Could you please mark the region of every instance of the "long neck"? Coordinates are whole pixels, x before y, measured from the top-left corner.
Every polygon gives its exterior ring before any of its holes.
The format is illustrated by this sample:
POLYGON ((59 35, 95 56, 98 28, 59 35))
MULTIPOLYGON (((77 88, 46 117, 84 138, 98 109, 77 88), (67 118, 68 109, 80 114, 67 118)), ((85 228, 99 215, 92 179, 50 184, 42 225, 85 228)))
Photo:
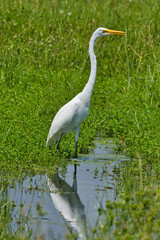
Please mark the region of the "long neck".
POLYGON ((89 79, 83 90, 83 91, 86 101, 88 101, 88 105, 90 103, 90 99, 92 94, 93 89, 96 77, 97 65, 96 57, 94 51, 94 47, 96 39, 97 38, 93 35, 92 35, 89 45, 89 52, 91 64, 91 70, 89 79))

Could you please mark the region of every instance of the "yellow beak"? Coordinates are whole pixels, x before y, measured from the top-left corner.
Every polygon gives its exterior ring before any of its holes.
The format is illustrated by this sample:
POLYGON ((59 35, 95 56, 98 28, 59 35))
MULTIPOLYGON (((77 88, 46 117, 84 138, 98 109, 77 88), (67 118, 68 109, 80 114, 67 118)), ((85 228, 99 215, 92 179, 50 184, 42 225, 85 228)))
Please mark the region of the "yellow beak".
POLYGON ((111 35, 124 35, 122 36, 126 35, 126 33, 122 31, 119 31, 106 29, 102 31, 105 33, 107 33, 111 35))

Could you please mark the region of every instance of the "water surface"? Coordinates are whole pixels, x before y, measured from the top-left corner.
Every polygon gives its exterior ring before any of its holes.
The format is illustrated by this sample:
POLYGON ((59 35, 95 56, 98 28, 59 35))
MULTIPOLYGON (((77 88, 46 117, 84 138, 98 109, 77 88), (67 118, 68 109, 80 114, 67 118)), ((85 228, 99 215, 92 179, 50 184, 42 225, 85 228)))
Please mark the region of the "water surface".
POLYGON ((95 149, 89 154, 79 156, 77 163, 77 173, 75 178, 74 171, 74 161, 70 162, 63 177, 60 173, 57 173, 52 176, 43 175, 43 176, 38 175, 33 177, 28 177, 21 183, 17 183, 15 188, 8 188, 8 198, 14 201, 15 207, 12 212, 11 231, 15 231, 19 229, 23 232, 32 230, 32 239, 36 236, 43 237, 47 239, 64 239, 66 234, 70 232, 78 233, 79 239, 86 239, 92 227, 94 227, 98 219, 98 214, 97 209, 101 207, 105 208, 105 204, 106 200, 115 201, 117 195, 115 177, 116 177, 115 168, 129 158, 123 155, 117 155, 114 150, 115 146, 112 140, 108 140, 107 143, 99 140, 95 142, 95 149))

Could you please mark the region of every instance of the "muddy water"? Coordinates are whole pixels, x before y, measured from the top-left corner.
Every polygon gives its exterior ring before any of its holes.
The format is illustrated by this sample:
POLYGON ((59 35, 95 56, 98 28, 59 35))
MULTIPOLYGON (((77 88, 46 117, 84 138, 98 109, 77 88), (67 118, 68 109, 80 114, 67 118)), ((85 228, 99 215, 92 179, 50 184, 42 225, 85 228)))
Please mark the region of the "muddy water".
POLYGON ((119 165, 128 160, 126 156, 115 154, 115 146, 112 140, 108 140, 107 143, 99 140, 95 142, 95 148, 92 153, 85 155, 80 155, 77 162, 77 173, 75 178, 74 172, 75 166, 74 161, 68 165, 66 172, 63 176, 59 173, 55 174, 52 176, 43 175, 43 176, 38 175, 33 177, 28 177, 21 183, 17 183, 16 188, 8 188, 8 198, 14 201, 15 207, 12 212, 11 231, 15 232, 18 230, 23 234, 26 232, 32 231, 32 239, 39 236, 44 237, 44 239, 64 239, 66 234, 70 232, 78 233, 79 239, 86 239, 92 226, 94 227, 98 219, 97 209, 101 207, 105 208, 105 204, 106 200, 115 201, 117 195, 115 179, 116 175, 114 170, 119 165))

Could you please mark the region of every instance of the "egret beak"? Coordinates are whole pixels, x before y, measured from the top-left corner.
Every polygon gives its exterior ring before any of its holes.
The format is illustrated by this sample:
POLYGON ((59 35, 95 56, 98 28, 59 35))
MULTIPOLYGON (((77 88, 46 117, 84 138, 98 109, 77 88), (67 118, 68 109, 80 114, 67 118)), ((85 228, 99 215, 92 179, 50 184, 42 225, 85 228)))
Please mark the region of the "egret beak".
POLYGON ((102 31, 105 33, 107 33, 111 35, 124 35, 122 36, 126 35, 126 33, 122 31, 119 31, 106 29, 102 31))

